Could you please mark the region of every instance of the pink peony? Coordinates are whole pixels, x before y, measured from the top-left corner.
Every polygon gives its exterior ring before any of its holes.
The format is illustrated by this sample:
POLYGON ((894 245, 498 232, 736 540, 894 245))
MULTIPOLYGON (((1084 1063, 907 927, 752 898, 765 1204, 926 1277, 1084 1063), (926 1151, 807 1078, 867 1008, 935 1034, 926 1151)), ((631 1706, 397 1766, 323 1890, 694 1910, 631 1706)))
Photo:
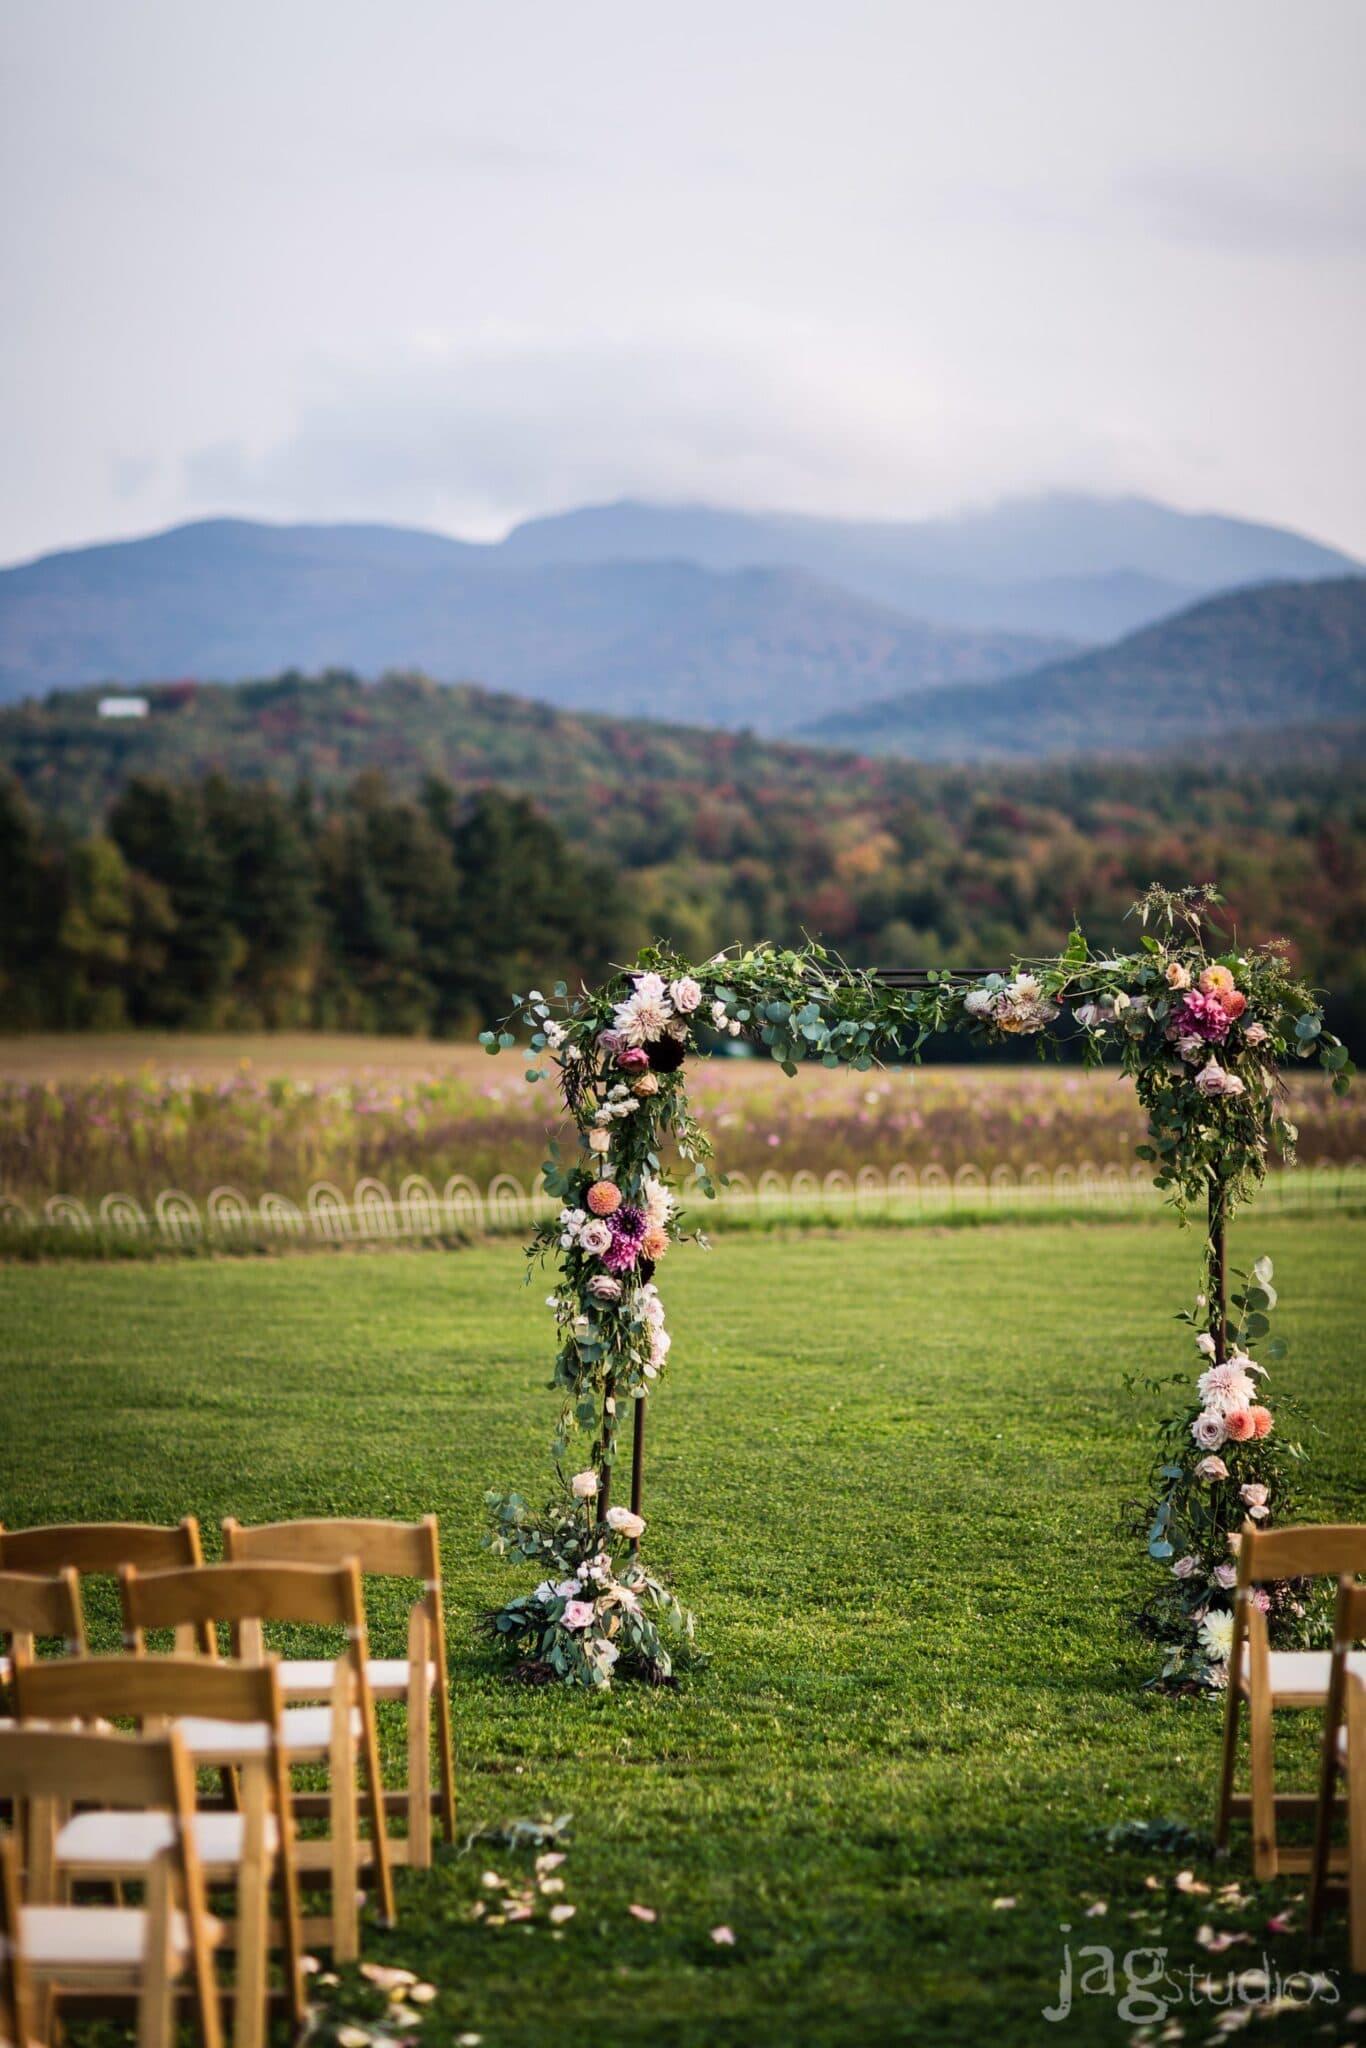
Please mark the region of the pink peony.
POLYGON ((698 1008, 702 1000, 702 988, 691 976, 683 976, 672 982, 669 987, 669 995, 676 1011, 685 1015, 690 1014, 698 1008))
POLYGON ((1193 1035, 1209 1043, 1222 1043, 1228 1035, 1229 1018, 1222 1005, 1216 997, 1197 989, 1186 994, 1173 1013, 1173 1021, 1179 1035, 1193 1035))
POLYGON ((1270 1596, 1264 1588, 1258 1587, 1251 1591, 1251 1602, 1263 1615, 1271 1613, 1271 1601, 1270 1596))
POLYGON ((1236 1443, 1246 1442, 1255 1436, 1256 1429, 1251 1410, 1247 1408, 1235 1408, 1226 1414, 1224 1418, 1226 1432, 1229 1440, 1236 1443))
POLYGON ((593 1622, 595 1610, 591 1602, 580 1600, 570 1600, 566 1605, 561 1618, 564 1626, 573 1632, 587 1627, 593 1622))
POLYGON ((1228 1468, 1223 1459, 1215 1455, 1210 1455, 1201 1460, 1195 1469, 1195 1477, 1210 1484, 1227 1479, 1229 1475, 1228 1468))
POLYGON ((1253 1405, 1250 1411, 1256 1438, 1263 1439, 1271 1434, 1274 1426, 1272 1414, 1264 1405, 1253 1405))
POLYGON ((619 1188, 610 1180, 599 1180, 590 1185, 585 1198, 587 1208, 600 1218, 610 1217, 620 1206, 622 1199, 619 1188))

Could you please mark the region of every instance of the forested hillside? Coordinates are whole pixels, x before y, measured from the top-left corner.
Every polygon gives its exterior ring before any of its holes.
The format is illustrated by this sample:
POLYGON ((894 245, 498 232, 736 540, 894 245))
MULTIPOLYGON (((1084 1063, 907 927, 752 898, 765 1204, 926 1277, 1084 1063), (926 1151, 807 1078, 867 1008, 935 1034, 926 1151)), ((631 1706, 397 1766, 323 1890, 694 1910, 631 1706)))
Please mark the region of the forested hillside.
POLYGON ((1309 583, 1273 584, 1227 593, 1133 634, 1114 645, 1044 667, 1005 685, 986 685, 971 696, 941 688, 868 706, 850 706, 807 725, 805 736, 821 741, 932 760, 1154 750, 1190 736, 1217 741, 1245 727, 1366 717, 1366 576, 1309 583))
POLYGON ((1219 880, 1240 935, 1285 935, 1306 973, 1335 992, 1334 1024, 1366 1042, 1366 805, 1353 770, 1280 744, 1241 758, 1043 764, 991 769, 866 760, 713 732, 566 716, 516 700, 409 681, 373 689, 336 677, 157 695, 147 721, 104 725, 70 700, 0 718, 0 760, 16 772, 0 807, 0 866, 7 877, 0 1011, 6 1023, 324 1024, 456 1032, 497 1011, 507 990, 578 967, 589 973, 661 932, 700 957, 733 940, 817 934, 859 963, 989 964, 1058 947, 1076 913, 1104 943, 1121 938, 1124 909, 1147 881, 1219 880))

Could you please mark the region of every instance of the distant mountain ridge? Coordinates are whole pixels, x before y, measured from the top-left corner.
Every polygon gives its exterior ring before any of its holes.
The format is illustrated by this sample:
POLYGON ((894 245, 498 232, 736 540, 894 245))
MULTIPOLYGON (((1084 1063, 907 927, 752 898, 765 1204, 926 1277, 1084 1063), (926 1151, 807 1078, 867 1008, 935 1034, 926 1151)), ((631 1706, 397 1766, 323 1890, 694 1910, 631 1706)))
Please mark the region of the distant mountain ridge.
POLYGON ((369 675, 409 667, 540 698, 562 706, 782 731, 839 703, 868 701, 908 689, 997 678, 1036 666, 1070 644, 1052 637, 927 625, 792 568, 749 567, 721 573, 684 560, 527 563, 501 550, 387 527, 271 527, 245 521, 211 521, 140 540, 52 556, 0 574, 0 699, 95 682, 188 676, 227 681, 277 670, 348 667, 369 675))
POLYGON ((1101 498, 1062 493, 1014 501, 949 518, 912 522, 857 522, 623 501, 528 521, 511 532, 500 550, 513 560, 542 562, 685 559, 719 571, 761 564, 795 566, 911 615, 945 623, 1057 634, 1079 640, 1106 641, 1222 589, 1270 580, 1307 580, 1358 572, 1362 565, 1342 552, 1286 530, 1216 514, 1190 514, 1141 498, 1101 498))
POLYGON ((801 736, 821 743, 926 760, 958 760, 1087 753, 1156 752, 1188 737, 1211 743, 1236 732, 1246 745, 1252 729, 1366 719, 1366 576, 1318 582, 1268 585, 1227 593, 1098 650, 1045 666, 1031 675, 965 692, 940 688, 826 716, 805 726, 801 736))
POLYGON ((823 713, 906 690, 1002 676, 1036 666, 1077 644, 1104 642, 1221 589, 1275 579, 1303 581, 1359 571, 1350 557, 1292 532, 1218 515, 1189 515, 1146 500, 1051 495, 935 521, 859 522, 625 501, 529 520, 493 546, 378 524, 272 526, 236 519, 201 521, 142 539, 56 553, 0 573, 0 699, 94 681, 194 674, 204 680, 342 664, 369 674, 412 666, 578 706, 616 711, 649 699, 660 715, 783 731, 823 713))

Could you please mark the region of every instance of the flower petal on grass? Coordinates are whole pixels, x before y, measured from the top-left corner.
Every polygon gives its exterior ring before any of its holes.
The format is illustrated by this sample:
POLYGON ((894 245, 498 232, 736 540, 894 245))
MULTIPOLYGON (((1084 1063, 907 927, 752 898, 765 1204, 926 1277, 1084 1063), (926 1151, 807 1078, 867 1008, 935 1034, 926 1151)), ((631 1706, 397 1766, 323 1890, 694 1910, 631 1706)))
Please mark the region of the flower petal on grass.
POLYGON ((996 1911, 1012 1910, 1016 1907, 1017 1901, 1013 1896, 1004 1896, 995 1898, 991 1902, 991 1910, 996 1911))
POLYGON ((554 1924, 561 1924, 574 1916, 576 1909, 573 1904, 563 1903, 551 1907, 549 1917, 554 1924))
POLYGON ((656 1910, 647 1906, 632 1902, 627 1909, 630 1915, 644 1923, 650 1924, 656 1922, 658 1916, 656 1910))

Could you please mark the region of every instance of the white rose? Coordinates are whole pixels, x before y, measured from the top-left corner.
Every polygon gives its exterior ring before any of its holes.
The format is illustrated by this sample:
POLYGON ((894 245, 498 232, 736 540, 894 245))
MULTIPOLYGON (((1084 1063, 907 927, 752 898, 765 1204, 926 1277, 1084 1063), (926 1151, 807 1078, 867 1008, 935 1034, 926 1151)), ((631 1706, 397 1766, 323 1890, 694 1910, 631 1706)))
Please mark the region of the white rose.
POLYGON ((598 1473, 590 1468, 575 1474, 571 1481, 571 1489, 575 1499, 584 1500, 595 1498, 599 1489, 598 1473))
POLYGON ((609 1527, 618 1533, 634 1541, 642 1535, 645 1527, 645 1519, 625 1507, 610 1508, 605 1519, 609 1527))
POLYGON ((670 983, 668 993, 675 1009, 682 1014, 690 1014, 698 1008, 702 999, 702 988, 691 976, 683 976, 670 983))

